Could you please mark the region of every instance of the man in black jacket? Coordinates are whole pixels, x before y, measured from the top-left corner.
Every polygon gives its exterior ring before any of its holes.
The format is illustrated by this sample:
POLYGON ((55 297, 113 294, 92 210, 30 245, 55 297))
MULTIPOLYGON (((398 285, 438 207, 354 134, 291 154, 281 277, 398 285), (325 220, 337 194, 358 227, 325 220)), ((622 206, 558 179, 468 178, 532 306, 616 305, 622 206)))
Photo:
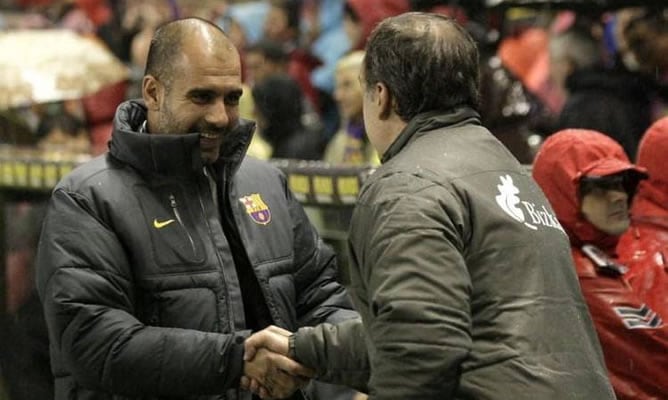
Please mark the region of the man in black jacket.
POLYGON ((220 28, 198 18, 170 22, 157 30, 151 44, 142 90, 143 99, 122 104, 117 111, 109 153, 87 162, 62 180, 53 191, 38 248, 37 283, 49 329, 52 369, 55 376, 56 399, 127 399, 132 398, 249 399, 252 393, 238 389, 241 375, 262 379, 274 365, 280 365, 282 379, 265 383, 274 396, 287 396, 304 383, 311 372, 285 357, 263 352, 254 361, 243 361, 243 342, 253 332, 274 323, 291 330, 328 321, 334 323, 356 317, 344 289, 336 282, 334 253, 324 245, 288 188, 285 176, 271 165, 245 157, 254 126, 239 119, 238 102, 242 92, 239 54, 220 28))
POLYGON ((480 122, 478 112, 478 52, 472 38, 453 20, 435 14, 411 13, 383 20, 370 36, 360 77, 364 89, 363 110, 367 135, 381 157, 382 164, 364 183, 353 215, 350 230, 350 293, 362 319, 301 329, 286 340, 286 332, 271 328, 248 340, 247 359, 255 346, 264 344, 315 369, 322 379, 352 385, 368 392, 370 400, 407 399, 435 400, 458 399, 516 400, 615 399, 604 366, 601 350, 572 264, 568 239, 544 195, 520 164, 480 122))

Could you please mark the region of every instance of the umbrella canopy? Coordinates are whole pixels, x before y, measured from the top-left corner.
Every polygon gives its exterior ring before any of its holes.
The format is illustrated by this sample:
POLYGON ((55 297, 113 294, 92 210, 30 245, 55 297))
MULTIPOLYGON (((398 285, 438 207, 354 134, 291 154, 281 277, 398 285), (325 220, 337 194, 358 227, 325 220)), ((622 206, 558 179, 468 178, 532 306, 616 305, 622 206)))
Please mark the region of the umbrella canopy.
POLYGON ((98 40, 80 35, 67 30, 23 30, 0 32, 0 106, 0 110, 37 103, 79 98, 86 95, 91 94, 108 85, 127 79, 129 75, 128 68, 119 60, 98 40))
POLYGON ((567 9, 580 10, 609 10, 635 6, 664 6, 668 4, 667 0, 485 0, 487 8, 493 8, 500 7, 504 8, 511 7, 543 7, 567 9))

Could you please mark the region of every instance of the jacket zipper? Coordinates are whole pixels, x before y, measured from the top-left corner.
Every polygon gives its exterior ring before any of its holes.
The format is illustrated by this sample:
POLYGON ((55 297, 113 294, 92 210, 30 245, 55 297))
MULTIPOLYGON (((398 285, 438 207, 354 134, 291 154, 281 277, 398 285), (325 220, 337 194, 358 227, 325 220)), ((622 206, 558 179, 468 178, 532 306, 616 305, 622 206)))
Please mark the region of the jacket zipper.
POLYGON ((170 205, 172 208, 175 217, 178 222, 183 228, 186 233, 187 236, 191 245, 191 247, 195 252, 195 247, 194 242, 188 230, 183 223, 179 212, 177 203, 174 195, 170 193, 169 197, 170 205))
MULTIPOLYGON (((219 251, 217 248, 213 239, 211 239, 215 251, 216 257, 218 260, 218 268, 220 272, 220 278, 221 284, 225 292, 225 300, 227 304, 227 316, 228 324, 227 328, 235 332, 238 329, 235 323, 233 307, 230 305, 229 290, 227 281, 225 279, 224 266, 223 268, 224 263, 219 251)), ((217 201, 214 201, 213 196, 217 196, 217 192, 213 191, 205 171, 205 174, 206 185, 209 191, 213 193, 212 202, 215 208, 218 208, 218 203, 217 201)), ((208 215, 201 195, 201 191, 198 190, 198 198, 201 210, 204 216, 208 215)), ((222 224, 222 216, 219 209, 216 209, 215 212, 220 223, 220 229, 224 237, 224 230, 222 224)), ((210 233, 212 229, 209 225, 208 218, 204 218, 210 233)))

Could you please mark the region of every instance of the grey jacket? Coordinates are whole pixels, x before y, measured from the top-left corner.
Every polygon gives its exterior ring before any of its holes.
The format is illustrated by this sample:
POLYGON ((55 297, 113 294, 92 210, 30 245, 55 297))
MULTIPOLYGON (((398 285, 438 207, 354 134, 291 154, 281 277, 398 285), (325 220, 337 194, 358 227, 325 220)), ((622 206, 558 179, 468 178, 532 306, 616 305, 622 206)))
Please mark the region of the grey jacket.
POLYGON ((323 379, 350 384, 369 392, 371 400, 407 399, 548 400, 581 399, 614 399, 595 332, 575 274, 567 238, 542 192, 509 152, 480 124, 476 111, 462 107, 449 113, 426 113, 413 119, 383 156, 383 164, 364 184, 354 213, 350 233, 350 293, 364 323, 355 320, 342 325, 300 330, 294 340, 298 360, 317 367, 323 379))
POLYGON ((146 115, 141 102, 127 102, 119 108, 109 152, 77 168, 54 188, 38 249, 37 284, 44 307, 50 337, 52 369, 56 378, 56 400, 156 398, 223 399, 250 398, 249 394, 236 390, 243 366, 243 342, 249 332, 230 243, 221 226, 220 210, 229 210, 237 229, 239 257, 246 257, 255 277, 274 324, 293 330, 301 326, 326 322, 339 322, 356 316, 345 291, 335 280, 335 258, 333 252, 325 246, 288 189, 285 177, 280 171, 263 162, 244 157, 254 126, 241 122, 212 170, 221 195, 215 197, 210 180, 204 175, 197 134, 165 135, 137 133, 146 115))

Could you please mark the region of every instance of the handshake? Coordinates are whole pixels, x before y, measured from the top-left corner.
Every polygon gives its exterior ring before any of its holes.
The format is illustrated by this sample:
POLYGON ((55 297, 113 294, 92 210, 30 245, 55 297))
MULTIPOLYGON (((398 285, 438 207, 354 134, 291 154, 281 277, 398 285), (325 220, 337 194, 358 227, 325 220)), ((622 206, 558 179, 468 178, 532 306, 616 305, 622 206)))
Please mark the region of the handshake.
POLYGON ((250 336, 244 343, 245 350, 244 361, 244 375, 241 379, 241 388, 252 392, 264 399, 280 399, 288 397, 298 389, 303 387, 315 376, 315 372, 290 358, 289 339, 291 332, 275 326, 271 326, 250 336))

